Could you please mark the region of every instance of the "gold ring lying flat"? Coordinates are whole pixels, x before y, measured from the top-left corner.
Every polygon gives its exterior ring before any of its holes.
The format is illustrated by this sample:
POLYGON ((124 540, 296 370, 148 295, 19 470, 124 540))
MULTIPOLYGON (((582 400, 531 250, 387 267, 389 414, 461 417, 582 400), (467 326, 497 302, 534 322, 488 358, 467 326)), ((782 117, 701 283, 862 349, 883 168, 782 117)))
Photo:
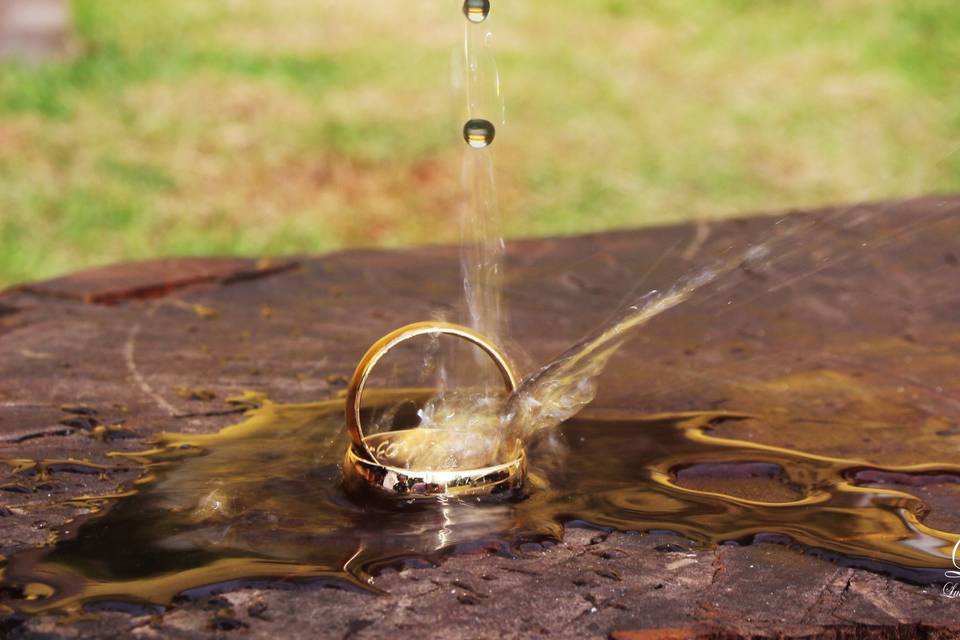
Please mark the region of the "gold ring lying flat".
POLYGON ((399 498, 488 495, 516 488, 522 485, 526 470, 526 457, 520 442, 516 442, 515 455, 507 462, 476 469, 426 470, 408 469, 393 463, 401 458, 405 448, 430 444, 436 446, 444 440, 456 439, 456 432, 451 430, 419 428, 364 435, 361 423, 361 399, 367 381, 375 365, 392 349, 404 341, 423 335, 449 335, 461 338, 481 348, 494 362, 502 375, 507 392, 512 393, 517 388, 517 378, 506 356, 486 338, 466 327, 446 322, 421 322, 402 327, 379 339, 361 359, 347 389, 345 409, 347 427, 352 443, 345 454, 344 479, 348 489, 371 489, 378 495, 399 498))

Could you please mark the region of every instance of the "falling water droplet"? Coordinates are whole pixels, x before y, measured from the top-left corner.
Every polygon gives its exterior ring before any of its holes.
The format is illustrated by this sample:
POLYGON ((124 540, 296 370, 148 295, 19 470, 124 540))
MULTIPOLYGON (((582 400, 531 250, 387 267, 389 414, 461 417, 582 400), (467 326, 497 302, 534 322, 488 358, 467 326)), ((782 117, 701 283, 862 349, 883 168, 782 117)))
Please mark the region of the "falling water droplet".
POLYGON ((476 149, 481 149, 490 145, 494 140, 496 133, 495 127, 490 121, 483 119, 470 119, 464 126, 463 133, 465 141, 472 147, 476 149))
POLYGON ((483 22, 487 17, 490 11, 490 4, 489 0, 465 0, 463 6, 463 12, 467 19, 475 23, 483 22))

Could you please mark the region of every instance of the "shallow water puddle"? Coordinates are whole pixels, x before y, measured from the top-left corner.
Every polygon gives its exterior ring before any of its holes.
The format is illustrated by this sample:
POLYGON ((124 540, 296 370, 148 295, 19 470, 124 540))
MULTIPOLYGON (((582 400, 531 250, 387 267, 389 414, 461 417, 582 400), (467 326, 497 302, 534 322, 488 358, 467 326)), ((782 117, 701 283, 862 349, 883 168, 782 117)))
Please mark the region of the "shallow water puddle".
MULTIPOLYGON (((145 474, 128 493, 106 500, 90 500, 102 509, 65 526, 55 546, 20 553, 7 560, 2 583, 12 607, 23 612, 78 611, 96 602, 122 602, 164 606, 180 595, 218 585, 277 580, 323 580, 374 589, 376 571, 390 565, 440 561, 446 554, 478 548, 507 553, 518 543, 561 539, 564 524, 575 521, 618 530, 671 530, 703 544, 786 537, 800 549, 820 553, 843 564, 885 572, 905 580, 928 584, 942 580, 958 535, 929 528, 920 521, 927 509, 919 498, 897 491, 860 486, 884 475, 960 477, 960 465, 876 467, 864 461, 816 456, 711 435, 713 425, 745 417, 727 413, 693 413, 574 419, 559 427, 564 450, 534 446, 530 452, 530 477, 523 493, 484 501, 383 504, 359 504, 341 490, 339 465, 345 448, 341 399, 303 405, 279 405, 262 398, 242 422, 212 435, 162 434, 149 452, 117 455, 118 465, 142 464, 145 474)), ((371 401, 383 404, 403 396, 424 401, 426 392, 401 390, 371 394, 371 401)))

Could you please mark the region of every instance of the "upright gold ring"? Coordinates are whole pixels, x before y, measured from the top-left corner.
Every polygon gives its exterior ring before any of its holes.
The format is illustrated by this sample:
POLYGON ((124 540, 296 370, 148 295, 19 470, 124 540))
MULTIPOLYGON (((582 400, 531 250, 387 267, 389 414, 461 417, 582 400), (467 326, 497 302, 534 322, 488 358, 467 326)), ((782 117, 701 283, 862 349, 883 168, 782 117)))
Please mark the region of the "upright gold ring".
POLYGON ((378 461, 372 450, 367 446, 361 423, 361 398, 367 382, 374 368, 387 353, 400 344, 413 338, 425 335, 449 335, 463 339, 479 347, 493 360, 502 376, 508 393, 515 391, 517 386, 517 378, 507 358, 495 345, 480 334, 467 327, 452 323, 436 321, 438 322, 419 322, 402 327, 386 335, 372 345, 360 361, 347 388, 345 409, 347 429, 354 445, 358 447, 374 462, 378 461))
POLYGON ((512 458, 506 461, 491 461, 489 466, 476 469, 417 470, 399 466, 395 461, 403 458, 389 453, 434 442, 452 442, 456 437, 456 431, 420 428, 365 435, 361 423, 361 400, 366 383, 374 367, 392 349, 404 341, 423 335, 449 335, 463 339, 479 347, 493 360, 502 375, 506 391, 516 391, 517 378, 506 356, 489 340, 469 328, 447 322, 421 322, 402 327, 379 339, 361 359, 347 389, 345 409, 347 427, 352 442, 346 453, 343 469, 345 487, 352 491, 371 491, 377 497, 412 499, 419 498, 480 496, 508 491, 522 486, 526 472, 526 456, 521 442, 517 441, 512 458), (375 451, 385 451, 390 462, 379 459, 375 451))

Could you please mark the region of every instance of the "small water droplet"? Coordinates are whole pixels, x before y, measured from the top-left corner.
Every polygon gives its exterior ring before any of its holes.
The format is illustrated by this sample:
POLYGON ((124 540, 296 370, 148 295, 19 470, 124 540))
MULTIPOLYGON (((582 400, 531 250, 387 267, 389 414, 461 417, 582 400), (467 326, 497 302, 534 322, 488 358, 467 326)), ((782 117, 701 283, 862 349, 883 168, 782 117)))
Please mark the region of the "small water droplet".
POLYGON ((464 125, 463 134, 465 141, 472 147, 476 149, 481 149, 490 145, 494 140, 496 133, 495 127, 490 121, 483 119, 471 119, 464 125))
POLYGON ((489 0, 465 0, 463 6, 463 12, 467 19, 475 23, 483 22, 487 17, 490 11, 490 4, 489 0))

